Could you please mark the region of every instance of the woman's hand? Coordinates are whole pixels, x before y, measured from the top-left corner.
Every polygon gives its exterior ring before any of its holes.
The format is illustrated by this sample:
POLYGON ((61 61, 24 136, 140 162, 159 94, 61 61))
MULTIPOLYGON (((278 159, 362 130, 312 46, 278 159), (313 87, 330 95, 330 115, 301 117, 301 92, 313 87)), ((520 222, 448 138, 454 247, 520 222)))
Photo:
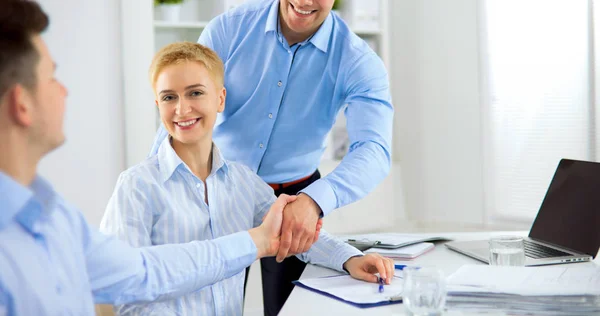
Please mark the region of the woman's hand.
POLYGON ((379 272, 379 276, 384 279, 386 284, 390 284, 394 274, 394 260, 387 258, 375 253, 371 253, 363 256, 349 258, 344 264, 344 267, 350 274, 353 278, 369 282, 376 283, 378 282, 378 277, 374 274, 379 272))
POLYGON ((262 224, 260 226, 253 228, 248 231, 257 248, 257 259, 265 257, 275 256, 279 248, 282 222, 283 218, 283 210, 287 204, 296 200, 296 196, 289 196, 282 193, 277 200, 272 205, 268 213, 264 216, 262 224))

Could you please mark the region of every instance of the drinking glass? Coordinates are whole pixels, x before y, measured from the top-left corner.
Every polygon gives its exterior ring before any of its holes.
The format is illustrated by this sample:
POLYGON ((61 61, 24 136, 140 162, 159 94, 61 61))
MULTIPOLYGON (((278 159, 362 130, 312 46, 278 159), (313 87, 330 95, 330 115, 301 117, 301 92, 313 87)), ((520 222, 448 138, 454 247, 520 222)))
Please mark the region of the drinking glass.
POLYGON ((490 257, 489 262, 490 265, 507 266, 524 266, 525 264, 524 242, 523 237, 515 236, 500 236, 496 237, 492 237, 489 242, 490 257))
POLYGON ((407 267, 403 269, 403 303, 410 312, 414 315, 424 315, 428 316, 441 315, 444 309, 446 298, 446 285, 444 273, 438 269, 431 267, 424 267, 420 268, 414 267, 407 267))

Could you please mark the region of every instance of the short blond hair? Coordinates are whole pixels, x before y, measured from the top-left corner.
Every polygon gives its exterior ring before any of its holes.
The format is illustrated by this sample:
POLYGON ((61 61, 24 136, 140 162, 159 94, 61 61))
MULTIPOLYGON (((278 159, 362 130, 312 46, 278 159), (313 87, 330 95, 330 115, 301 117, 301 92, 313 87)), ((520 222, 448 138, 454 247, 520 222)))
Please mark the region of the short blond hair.
POLYGON ((165 67, 186 62, 198 62, 205 66, 218 89, 224 87, 224 66, 222 61, 218 55, 211 49, 198 43, 186 42, 177 42, 165 46, 156 53, 152 61, 149 71, 149 77, 153 89, 159 75, 165 67))

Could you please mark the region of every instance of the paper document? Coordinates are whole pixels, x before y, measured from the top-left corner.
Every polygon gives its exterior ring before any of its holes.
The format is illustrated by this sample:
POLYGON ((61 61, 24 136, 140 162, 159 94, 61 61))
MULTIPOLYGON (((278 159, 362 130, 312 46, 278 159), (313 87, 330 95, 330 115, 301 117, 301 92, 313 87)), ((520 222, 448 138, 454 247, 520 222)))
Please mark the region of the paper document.
POLYGON ((562 315, 566 316, 585 315, 600 315, 600 267, 593 264, 573 264, 557 266, 535 267, 511 267, 476 265, 468 265, 462 267, 448 278, 448 293, 446 305, 449 310, 461 310, 466 312, 477 311, 493 311, 500 310, 519 315, 562 315))
POLYGON ((525 295, 600 295, 600 266, 584 264, 571 264, 567 265, 539 267, 513 267, 478 265, 464 265, 448 278, 449 289, 471 287, 473 291, 480 292, 484 291, 489 292, 525 295))
POLYGON ((306 288, 343 300, 347 302, 359 305, 364 304, 375 304, 383 302, 397 301, 401 301, 402 285, 402 277, 396 276, 390 285, 384 285, 384 290, 382 294, 378 290, 378 284, 363 281, 355 279, 348 275, 342 275, 340 276, 324 277, 320 278, 304 279, 294 282, 306 288))
POLYGON ((373 247, 384 248, 397 248, 422 242, 444 240, 449 240, 451 239, 437 235, 423 235, 391 233, 378 233, 376 234, 371 234, 349 235, 339 236, 343 240, 351 244, 356 243, 361 243, 368 244, 373 247))
POLYGON ((366 253, 377 253, 385 257, 397 259, 411 259, 415 258, 428 251, 434 248, 436 246, 432 243, 426 242, 416 244, 393 249, 385 248, 381 248, 373 247, 363 252, 366 253))

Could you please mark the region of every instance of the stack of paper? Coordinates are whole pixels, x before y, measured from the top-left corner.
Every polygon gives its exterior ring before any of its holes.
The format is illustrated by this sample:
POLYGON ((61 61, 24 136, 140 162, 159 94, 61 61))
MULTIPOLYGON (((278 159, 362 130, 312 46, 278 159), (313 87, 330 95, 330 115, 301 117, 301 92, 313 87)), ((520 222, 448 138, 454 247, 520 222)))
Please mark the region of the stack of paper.
POLYGON ((378 248, 374 247, 363 252, 366 253, 377 253, 385 257, 396 259, 413 259, 430 250, 436 246, 432 243, 424 242, 402 247, 393 249, 378 248))
POLYGON ((541 267, 507 267, 476 265, 470 265, 464 266, 448 278, 448 290, 447 305, 448 309, 469 310, 501 310, 516 314, 555 315, 600 315, 600 267, 595 265, 572 264, 568 265, 541 267))

